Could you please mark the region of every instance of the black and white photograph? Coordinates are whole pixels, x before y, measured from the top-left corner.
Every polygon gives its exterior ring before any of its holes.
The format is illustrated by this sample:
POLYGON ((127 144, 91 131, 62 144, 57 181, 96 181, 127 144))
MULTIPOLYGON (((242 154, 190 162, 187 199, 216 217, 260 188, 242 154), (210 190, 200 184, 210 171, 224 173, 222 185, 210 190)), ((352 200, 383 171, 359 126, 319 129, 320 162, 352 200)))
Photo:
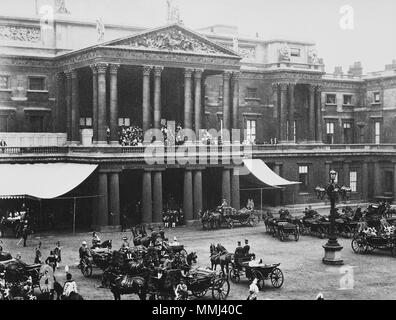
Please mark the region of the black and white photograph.
POLYGON ((147 315, 185 318, 196 316, 252 318, 251 301, 316 300, 392 300, 396 298, 396 81, 395 0, 41 0, 0 0, 0 300, 131 300, 149 306, 147 315))

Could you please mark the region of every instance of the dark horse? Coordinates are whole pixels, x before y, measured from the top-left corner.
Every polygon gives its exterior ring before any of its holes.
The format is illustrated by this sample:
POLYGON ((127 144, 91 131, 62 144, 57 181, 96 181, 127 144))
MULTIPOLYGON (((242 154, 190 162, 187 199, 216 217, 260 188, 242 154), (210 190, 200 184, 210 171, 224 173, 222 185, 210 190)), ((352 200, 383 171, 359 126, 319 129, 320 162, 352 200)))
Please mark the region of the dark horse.
POLYGON ((140 276, 121 275, 117 275, 113 274, 113 278, 110 282, 110 288, 115 300, 121 300, 121 295, 136 294, 139 296, 140 300, 146 300, 146 295, 148 287, 147 286, 147 281, 144 277, 140 276))
POLYGON ((221 269, 223 273, 224 274, 228 275, 229 271, 229 266, 232 262, 233 256, 233 254, 228 252, 225 248, 225 247, 220 244, 219 243, 216 247, 213 243, 210 246, 210 252, 211 268, 212 270, 216 270, 217 265, 220 265, 221 269), (224 267, 226 267, 226 274, 224 268, 224 267))

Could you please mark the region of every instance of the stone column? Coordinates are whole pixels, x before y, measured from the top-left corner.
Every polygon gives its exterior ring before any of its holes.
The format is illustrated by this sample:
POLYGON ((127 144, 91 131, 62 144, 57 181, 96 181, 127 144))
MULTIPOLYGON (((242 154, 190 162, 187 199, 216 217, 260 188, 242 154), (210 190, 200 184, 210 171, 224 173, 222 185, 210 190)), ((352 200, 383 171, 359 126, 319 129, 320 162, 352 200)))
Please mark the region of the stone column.
POLYGON ((160 171, 155 171, 154 173, 154 177, 153 196, 153 221, 154 223, 158 223, 162 222, 163 201, 162 188, 162 172, 160 171))
POLYGON ((98 144, 107 144, 107 113, 106 90, 106 78, 107 64, 101 63, 97 64, 98 76, 98 129, 97 127, 98 133, 98 144))
POLYGON ((80 116, 79 101, 79 83, 78 74, 77 70, 72 70, 71 73, 72 90, 71 97, 72 102, 71 103, 72 107, 71 112, 71 125, 72 143, 77 144, 80 142, 79 131, 80 116))
POLYGON ((184 128, 187 129, 192 129, 193 127, 193 114, 192 95, 192 82, 191 80, 193 69, 187 68, 184 71, 184 128))
POLYGON ((280 89, 280 98, 279 119, 279 136, 280 142, 286 143, 287 139, 287 89, 288 85, 286 83, 282 83, 279 85, 280 89))
POLYGON ((228 206, 231 206, 231 188, 230 173, 230 169, 228 168, 223 168, 222 175, 222 199, 226 199, 228 206))
POLYGON ((344 161, 343 164, 343 179, 342 184, 343 182, 344 186, 349 187, 350 183, 350 179, 349 175, 350 171, 350 162, 348 161, 344 161))
POLYGON ((368 200, 368 182, 369 184, 368 177, 368 163, 364 161, 362 164, 362 180, 360 186, 361 184, 361 196, 363 200, 368 200))
POLYGON ((154 128, 156 129, 160 129, 161 127, 161 116, 162 118, 161 111, 162 108, 161 103, 161 78, 162 72, 164 68, 161 66, 155 66, 154 69, 154 128))
POLYGON ((118 124, 118 72, 120 65, 118 64, 111 64, 110 67, 110 138, 111 144, 119 144, 119 138, 118 133, 119 129, 118 124))
POLYGON ((152 200, 152 189, 151 172, 149 171, 144 171, 143 174, 142 198, 142 223, 146 224, 152 222, 152 218, 153 214, 152 209, 153 209, 152 200))
POLYGON ((374 192, 373 196, 375 196, 382 195, 381 176, 381 168, 379 163, 378 160, 375 162, 374 163, 374 192))
POLYGON ((56 106, 55 104, 56 109, 54 110, 53 127, 53 132, 62 132, 62 131, 61 122, 62 124, 61 118, 63 120, 61 112, 63 108, 63 102, 65 93, 64 86, 64 74, 63 72, 59 72, 55 74, 56 85, 55 89, 56 93, 56 106))
POLYGON ((290 83, 289 86, 289 103, 290 101, 289 110, 289 115, 288 119, 289 123, 288 132, 288 139, 289 143, 294 143, 295 141, 294 136, 294 132, 295 112, 295 101, 294 99, 295 85, 294 83, 290 83))
POLYGON ((143 99, 142 105, 143 111, 142 109, 143 121, 142 119, 143 127, 142 125, 143 132, 143 136, 151 127, 151 122, 150 101, 150 78, 152 66, 143 66, 143 99))
POLYGON ((195 170, 194 173, 193 179, 194 205, 194 209, 193 216, 194 220, 199 219, 199 217, 198 212, 202 210, 203 208, 202 187, 202 171, 200 170, 195 170))
POLYGON ((322 86, 317 86, 316 89, 316 141, 321 143, 323 142, 322 125, 322 115, 321 111, 322 105, 322 98, 321 100, 322 92, 322 86))
POLYGON ((98 199, 98 210, 97 214, 98 214, 96 221, 98 226, 100 227, 107 226, 108 224, 108 186, 107 173, 103 172, 99 172, 98 175, 98 192, 97 192, 100 197, 98 199))
POLYGON ((198 141, 199 137, 199 133, 202 128, 201 129, 202 123, 202 102, 201 100, 202 96, 201 92, 202 82, 202 77, 203 69, 196 69, 194 74, 195 86, 195 94, 194 107, 194 111, 195 133, 198 141))
POLYGON ((232 201, 231 203, 232 207, 238 210, 240 209, 240 182, 239 169, 240 168, 236 167, 232 170, 232 175, 231 179, 232 183, 232 201))
POLYGON ((66 76, 66 123, 67 141, 70 142, 72 141, 72 132, 71 127, 72 119, 71 121, 72 113, 72 94, 71 96, 72 90, 72 78, 71 71, 67 71, 65 72, 66 76))
POLYGON ((279 140, 280 132, 280 126, 279 107, 279 98, 278 100, 279 92, 279 86, 277 83, 273 83, 272 86, 272 92, 273 98, 272 96, 273 106, 273 116, 275 120, 276 118, 277 128, 277 134, 274 134, 274 136, 270 137, 267 139, 274 138, 275 135, 279 140))
POLYGON ((184 216, 186 221, 190 221, 193 220, 193 200, 192 179, 192 171, 186 169, 184 176, 184 189, 183 206, 184 216))
POLYGON ((109 174, 109 212, 111 212, 111 219, 110 224, 113 226, 119 226, 120 224, 120 205, 119 184, 119 173, 117 172, 112 172, 110 173, 109 174))
POLYGON ((93 84, 93 97, 92 102, 93 100, 92 113, 92 121, 93 139, 93 143, 97 143, 98 139, 98 73, 97 66, 95 65, 91 65, 91 66, 93 81, 92 86, 93 84))
POLYGON ((315 141, 315 93, 315 88, 313 85, 309 85, 309 118, 307 126, 308 124, 309 135, 308 139, 311 143, 315 141))
MULTIPOLYGON (((231 72, 227 71, 226 70, 223 74, 223 129, 227 130, 231 134, 230 130, 231 128, 231 118, 230 97, 230 80, 231 72)), ((223 138, 227 139, 227 135, 223 138)))
POLYGON ((238 72, 234 72, 232 77, 233 91, 232 112, 232 129, 239 129, 239 81, 240 73, 238 72))

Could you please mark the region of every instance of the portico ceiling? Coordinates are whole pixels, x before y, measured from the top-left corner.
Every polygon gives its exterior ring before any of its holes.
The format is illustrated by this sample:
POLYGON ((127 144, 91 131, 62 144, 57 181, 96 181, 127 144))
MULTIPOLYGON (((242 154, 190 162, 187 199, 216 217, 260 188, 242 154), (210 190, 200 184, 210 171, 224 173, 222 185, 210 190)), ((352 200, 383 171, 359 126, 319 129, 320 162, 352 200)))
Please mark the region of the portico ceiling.
POLYGON ((152 30, 111 41, 61 55, 56 58, 56 64, 60 69, 77 68, 87 66, 93 63, 103 62, 106 63, 116 63, 130 65, 152 65, 156 64, 171 67, 181 68, 183 67, 202 68, 210 70, 239 70, 241 57, 233 51, 205 37, 178 24, 174 24, 152 30))

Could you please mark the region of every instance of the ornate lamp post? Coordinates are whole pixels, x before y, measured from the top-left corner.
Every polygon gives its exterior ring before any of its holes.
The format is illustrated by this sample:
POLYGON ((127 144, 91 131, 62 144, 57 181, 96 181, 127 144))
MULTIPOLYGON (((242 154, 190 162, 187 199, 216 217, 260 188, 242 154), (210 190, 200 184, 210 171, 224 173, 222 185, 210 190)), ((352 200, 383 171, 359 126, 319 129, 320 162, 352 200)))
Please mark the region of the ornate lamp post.
POLYGON ((330 182, 327 186, 323 187, 316 187, 315 190, 318 198, 323 200, 326 195, 330 201, 331 205, 330 216, 330 230, 329 239, 327 243, 323 247, 325 251, 325 255, 322 261, 326 264, 333 265, 342 265, 343 261, 341 257, 341 250, 344 248, 338 243, 335 231, 335 227, 336 211, 335 204, 338 199, 347 200, 351 191, 350 188, 344 186, 340 186, 335 183, 337 173, 333 169, 330 172, 330 182))

